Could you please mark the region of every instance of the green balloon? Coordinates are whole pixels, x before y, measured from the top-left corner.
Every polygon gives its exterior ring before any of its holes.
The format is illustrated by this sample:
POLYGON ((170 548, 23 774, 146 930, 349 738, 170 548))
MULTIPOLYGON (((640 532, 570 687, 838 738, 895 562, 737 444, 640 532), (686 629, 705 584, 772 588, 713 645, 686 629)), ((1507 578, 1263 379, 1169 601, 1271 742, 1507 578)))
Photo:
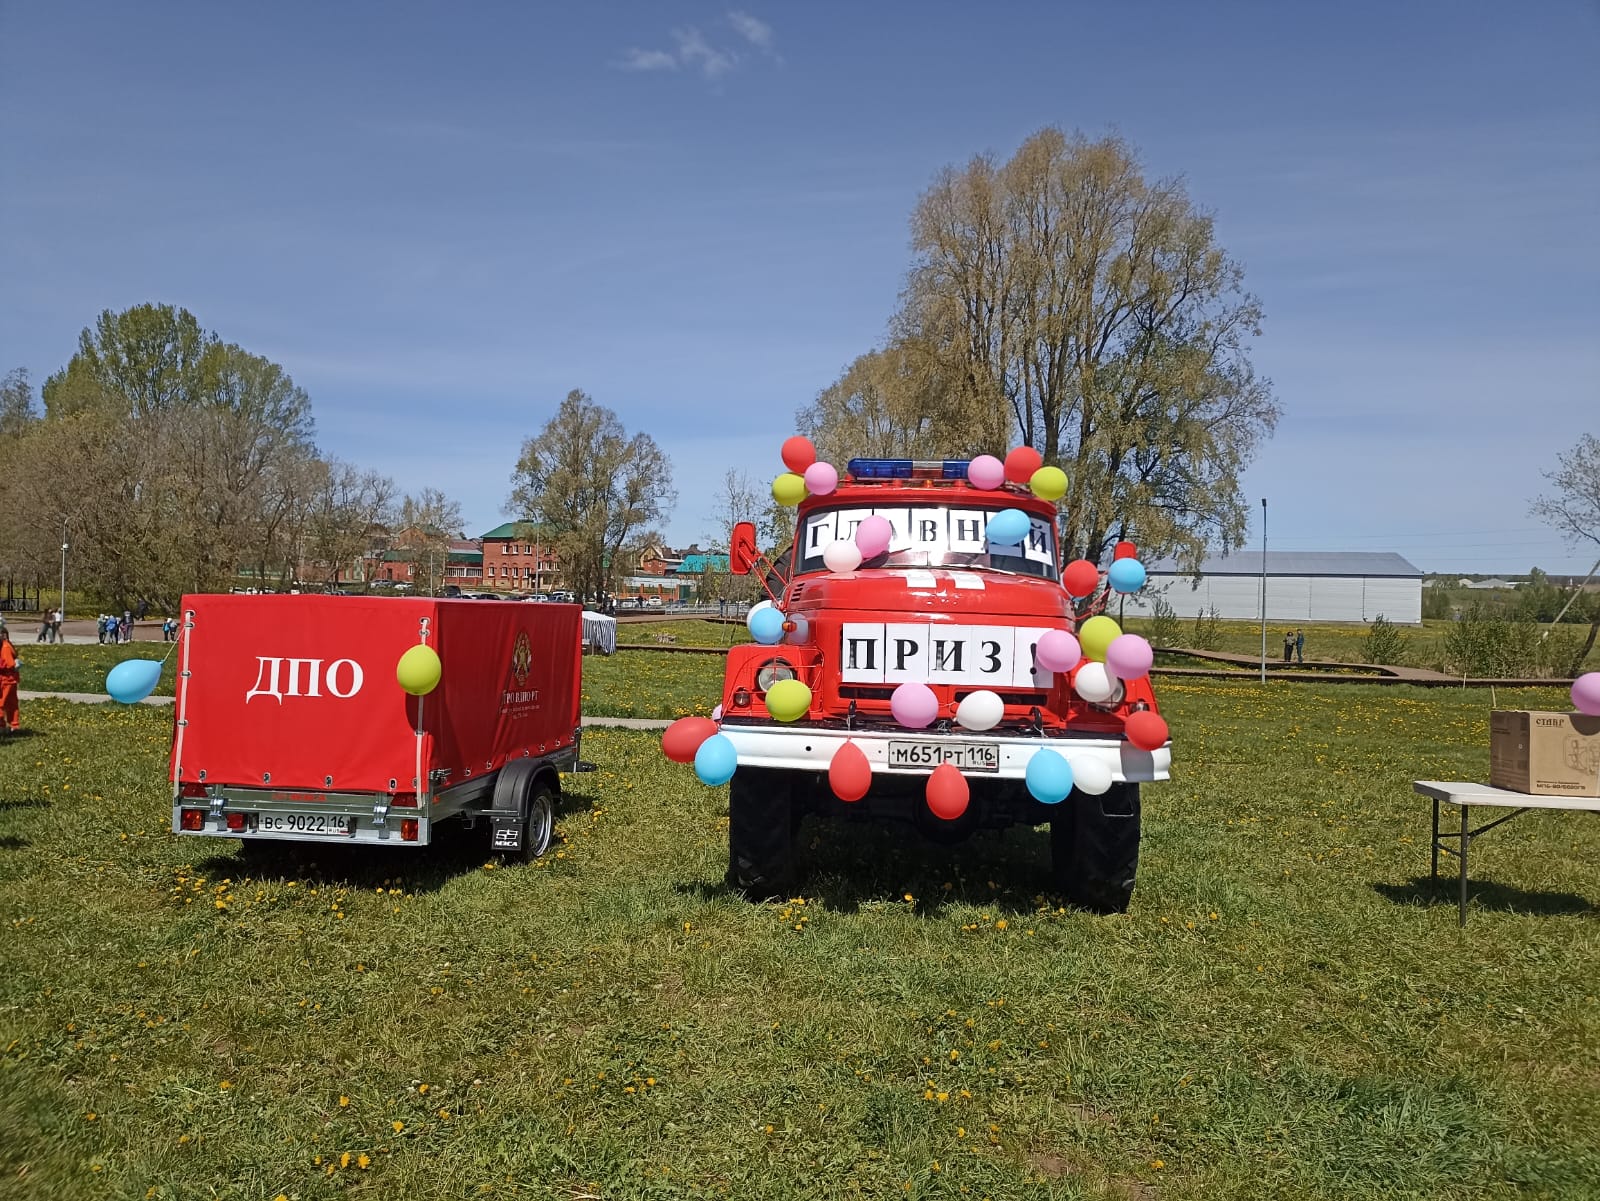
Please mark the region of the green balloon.
POLYGON ((785 722, 795 721, 804 716, 809 709, 812 697, 811 689, 798 679, 786 679, 774 683, 766 692, 765 703, 769 713, 777 720, 785 722))
POLYGON ((404 691, 415 696, 423 696, 434 690, 440 681, 442 670, 441 660, 436 652, 427 644, 417 644, 406 651, 399 659, 396 669, 397 682, 404 691))
POLYGON ((1110 644, 1123 633, 1116 621, 1108 616, 1098 615, 1087 619, 1079 628, 1077 636, 1084 655, 1087 659, 1103 663, 1110 644))

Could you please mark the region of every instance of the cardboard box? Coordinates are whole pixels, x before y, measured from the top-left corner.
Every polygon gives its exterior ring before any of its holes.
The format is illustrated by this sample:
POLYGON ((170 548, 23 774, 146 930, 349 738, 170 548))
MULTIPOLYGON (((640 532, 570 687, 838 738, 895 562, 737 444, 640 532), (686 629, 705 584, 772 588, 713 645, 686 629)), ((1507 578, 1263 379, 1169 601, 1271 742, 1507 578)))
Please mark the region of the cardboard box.
POLYGON ((1581 714, 1531 711, 1495 711, 1491 713, 1491 786, 1534 795, 1587 797, 1600 796, 1600 717, 1581 714))

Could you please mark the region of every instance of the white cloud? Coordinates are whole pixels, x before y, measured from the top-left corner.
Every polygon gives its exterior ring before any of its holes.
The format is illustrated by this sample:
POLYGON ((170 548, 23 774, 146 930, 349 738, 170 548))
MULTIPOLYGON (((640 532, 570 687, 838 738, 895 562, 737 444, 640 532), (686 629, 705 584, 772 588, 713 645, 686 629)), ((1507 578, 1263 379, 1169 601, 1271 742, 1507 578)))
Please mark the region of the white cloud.
POLYGON ((769 52, 773 49, 774 33, 772 26, 743 11, 733 10, 727 14, 728 23, 744 39, 761 50, 769 52))
POLYGON ((699 70, 706 79, 716 79, 733 69, 738 61, 737 55, 729 51, 724 51, 711 45, 696 27, 671 31, 677 47, 677 59, 686 68, 699 70))
POLYGON ((618 65, 622 70, 639 71, 676 70, 679 64, 670 52, 654 49, 628 48, 618 65))

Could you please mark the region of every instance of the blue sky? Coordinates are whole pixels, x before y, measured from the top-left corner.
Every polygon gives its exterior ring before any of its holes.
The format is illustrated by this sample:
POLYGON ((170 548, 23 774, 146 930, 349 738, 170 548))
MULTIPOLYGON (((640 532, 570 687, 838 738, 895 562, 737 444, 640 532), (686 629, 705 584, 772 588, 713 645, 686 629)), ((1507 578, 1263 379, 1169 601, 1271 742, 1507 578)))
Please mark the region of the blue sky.
POLYGON ((1152 175, 1183 174, 1267 311, 1252 359, 1273 381, 1285 415, 1244 482, 1254 510, 1267 495, 1274 548, 1397 550, 1427 570, 1585 570, 1590 562, 1528 516, 1527 505, 1576 431, 1600 432, 1600 8, 1593 4, 863 4, 786 2, 586 4, 0 3, 0 371, 23 365, 42 383, 99 311, 155 300, 184 306, 227 339, 280 362, 312 396, 322 448, 417 487, 437 485, 461 500, 472 533, 501 521, 518 448, 578 386, 668 451, 679 497, 666 533, 679 544, 704 536, 725 467, 771 477, 795 411, 882 338, 909 260, 907 216, 936 171, 987 149, 1004 156, 1041 125, 1119 132, 1139 147, 1152 175))

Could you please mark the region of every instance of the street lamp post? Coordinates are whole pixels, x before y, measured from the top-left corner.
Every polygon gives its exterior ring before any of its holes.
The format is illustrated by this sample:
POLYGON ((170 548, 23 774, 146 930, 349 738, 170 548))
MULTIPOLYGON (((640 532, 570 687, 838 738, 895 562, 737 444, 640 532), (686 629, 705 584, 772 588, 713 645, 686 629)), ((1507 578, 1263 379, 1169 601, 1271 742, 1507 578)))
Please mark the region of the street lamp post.
POLYGON ((68 520, 64 515, 63 520, 63 530, 61 550, 62 555, 60 607, 59 611, 64 621, 65 615, 66 574, 67 568, 67 553, 70 547, 67 540, 68 520))
POLYGON ((1267 513, 1267 498, 1263 497, 1261 501, 1262 513, 1262 555, 1261 578, 1261 647, 1260 676, 1262 684, 1266 684, 1267 674, 1267 535, 1266 527, 1267 513))

